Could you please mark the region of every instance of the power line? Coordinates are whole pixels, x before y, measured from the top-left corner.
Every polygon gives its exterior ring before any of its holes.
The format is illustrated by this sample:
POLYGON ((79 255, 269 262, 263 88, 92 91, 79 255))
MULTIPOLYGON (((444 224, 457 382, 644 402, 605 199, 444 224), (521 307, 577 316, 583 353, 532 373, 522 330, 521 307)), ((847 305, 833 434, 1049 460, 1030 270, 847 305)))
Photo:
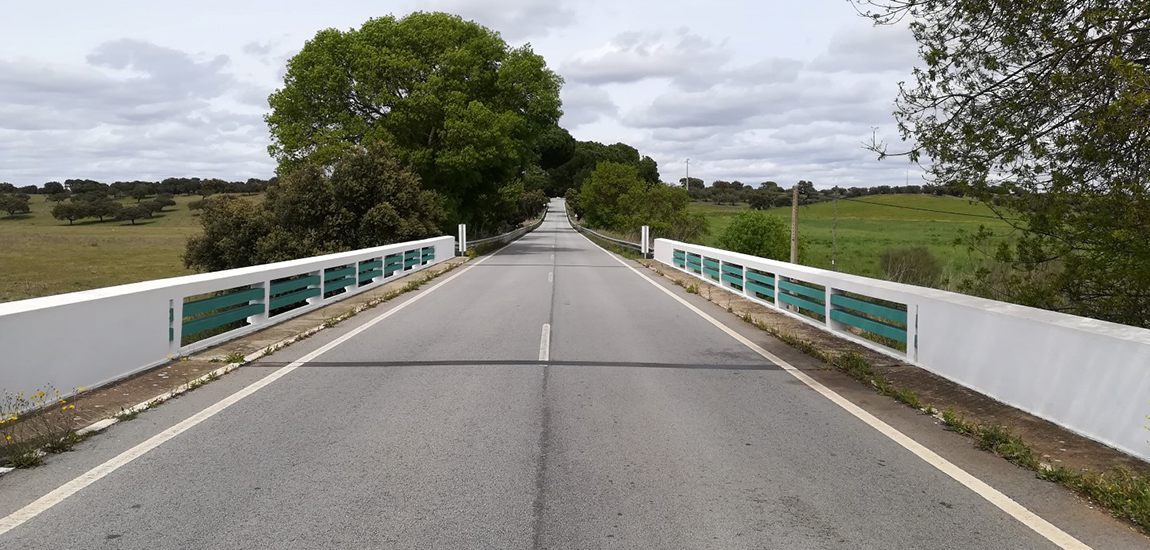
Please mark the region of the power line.
POLYGON ((1002 220, 1021 221, 1014 217, 1006 217, 983 214, 970 214, 962 212, 937 211, 931 208, 920 208, 916 206, 890 205, 883 203, 874 203, 868 200, 851 199, 844 197, 840 197, 841 200, 849 200, 853 203, 863 203, 864 205, 887 206, 891 208, 903 208, 909 211, 933 212, 936 214, 946 214, 954 216, 981 217, 992 220, 1002 220))

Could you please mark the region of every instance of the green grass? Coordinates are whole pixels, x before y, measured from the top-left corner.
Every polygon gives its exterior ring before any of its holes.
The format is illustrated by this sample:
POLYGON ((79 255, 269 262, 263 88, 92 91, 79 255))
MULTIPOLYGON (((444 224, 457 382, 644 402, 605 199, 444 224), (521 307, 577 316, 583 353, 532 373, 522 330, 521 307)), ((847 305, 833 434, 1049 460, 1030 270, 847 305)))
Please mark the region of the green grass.
MULTIPOLYGON (((839 200, 838 207, 837 249, 835 270, 870 277, 881 277, 878 258, 885 249, 924 246, 937 256, 944 266, 944 275, 968 272, 972 263, 966 250, 953 244, 960 231, 975 232, 981 224, 999 234, 1006 234, 1010 229, 1006 223, 996 219, 970 217, 963 214, 992 216, 993 212, 985 205, 958 198, 921 195, 885 195, 862 197, 858 199, 876 204, 839 200), (948 214, 901 208, 897 206, 952 212, 948 214)), ((834 222, 834 204, 829 202, 799 207, 799 235, 806 243, 806 255, 803 264, 831 270, 832 230, 834 222)), ((746 210, 748 206, 722 206, 706 203, 691 203, 691 211, 705 214, 710 224, 710 233, 700 244, 715 246, 719 237, 739 212, 746 210)), ((784 219, 789 226, 791 208, 774 208, 766 211, 784 219)))
MULTIPOLYGON (((141 220, 134 226, 126 221, 79 220, 73 225, 53 219, 49 211, 55 203, 45 201, 44 196, 32 196, 30 214, 13 217, 0 217, 0 293, 0 302, 17 300, 194 273, 184 267, 181 257, 188 238, 200 232, 199 212, 188 210, 187 204, 201 197, 175 196, 177 204, 151 219, 141 220)), ((127 205, 136 204, 134 198, 119 201, 127 205)))

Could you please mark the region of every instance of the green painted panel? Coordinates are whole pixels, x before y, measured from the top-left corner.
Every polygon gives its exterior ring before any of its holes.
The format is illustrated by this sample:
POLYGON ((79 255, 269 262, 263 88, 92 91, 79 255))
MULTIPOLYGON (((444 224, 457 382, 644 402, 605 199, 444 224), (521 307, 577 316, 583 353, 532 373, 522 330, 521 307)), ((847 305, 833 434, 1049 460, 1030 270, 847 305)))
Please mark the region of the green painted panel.
POLYGON ((359 265, 360 274, 362 273, 382 267, 383 264, 381 260, 372 260, 374 261, 362 262, 359 265))
POLYGON ((282 294, 310 286, 317 285, 321 282, 320 276, 313 275, 293 280, 275 283, 271 285, 271 295, 282 294))
POLYGON ((254 288, 241 291, 226 295, 203 299, 185 303, 183 307, 183 317, 189 317, 208 312, 250 302, 252 300, 264 298, 264 290, 261 288, 254 288))
POLYGON ((174 339, 174 328, 169 327, 169 342, 173 341, 174 339))
POLYGON ((174 309, 170 307, 169 310, 169 323, 172 323, 174 320, 174 309))
POLYGON ((906 324, 907 320, 907 316, 905 311, 900 310, 872 303, 841 295, 832 295, 831 300, 833 305, 867 314, 894 322, 906 324))
POLYGON ((420 264, 420 257, 414 257, 406 260, 405 259, 404 266, 405 269, 420 264))
POLYGON ((360 283, 373 279, 382 275, 382 271, 378 269, 373 270, 361 273, 358 279, 360 283))
POLYGON ((871 333, 886 337, 906 344, 906 331, 904 329, 852 314, 846 311, 840 310, 831 310, 831 318, 848 325, 853 326, 871 333))
POLYGON ((821 291, 805 286, 792 283, 781 279, 778 284, 779 288, 795 294, 801 295, 821 301, 825 301, 825 292, 821 291))
POLYGON ((397 265, 402 263, 402 255, 398 254, 394 254, 386 257, 385 259, 386 265, 397 265))
POLYGON ((415 250, 409 250, 404 252, 404 259, 406 260, 414 258, 418 256, 419 254, 419 250, 417 249, 415 250))
POLYGON ((385 276, 390 276, 394 273, 402 269, 402 265, 392 265, 388 264, 385 269, 385 276))
POLYGON ((317 288, 306 288, 301 290, 280 296, 273 297, 270 302, 270 309, 273 310, 305 301, 307 299, 321 294, 321 289, 317 288))
POLYGON ((742 269, 738 267, 726 264, 722 265, 722 272, 731 274, 739 276, 741 278, 743 273, 742 269))
POLYGON ((753 281, 747 281, 746 285, 748 289, 763 295, 770 296, 773 298, 774 292, 773 288, 766 286, 761 285, 753 281))
POLYGON ((719 261, 714 259, 708 258, 704 258, 703 262, 705 266, 710 267, 717 269, 719 268, 719 261))
POLYGON ((825 313, 824 307, 823 305, 795 296, 781 293, 777 296, 779 301, 792 305, 811 312, 816 313, 821 315, 825 313))
POLYGON ((775 282, 773 277, 768 276, 764 275, 751 271, 746 271, 745 276, 748 280, 755 281, 773 287, 775 282))
POLYGON ((264 304, 250 304, 250 305, 201 318, 184 322, 182 332, 185 336, 212 329, 226 324, 245 319, 250 316, 259 314, 264 312, 264 304))
POLYGON ((356 280, 352 278, 346 278, 327 282, 326 282, 323 289, 325 293, 341 289, 356 283, 356 280))
POLYGON ((704 267, 702 272, 717 280, 720 276, 720 272, 718 270, 709 268, 710 267, 704 267))
POLYGON ((675 259, 673 263, 679 267, 684 268, 686 264, 684 260, 679 259, 675 259))
POLYGON ((722 273, 722 280, 732 284, 742 286, 744 281, 739 277, 733 276, 727 273, 722 273))
POLYGON ((675 259, 685 259, 685 255, 684 251, 678 250, 674 250, 673 255, 675 259))
POLYGON ((354 266, 350 266, 325 272, 324 277, 325 282, 329 282, 356 274, 356 269, 354 266))

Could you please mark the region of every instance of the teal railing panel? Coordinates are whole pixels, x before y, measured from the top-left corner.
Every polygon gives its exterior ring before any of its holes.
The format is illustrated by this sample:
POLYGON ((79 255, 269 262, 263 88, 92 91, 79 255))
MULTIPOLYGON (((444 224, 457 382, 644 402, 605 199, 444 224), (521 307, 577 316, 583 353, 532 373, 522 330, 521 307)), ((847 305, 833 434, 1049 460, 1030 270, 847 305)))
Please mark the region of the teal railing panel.
POLYGON ((792 293, 801 295, 821 301, 825 301, 825 292, 810 288, 806 286, 800 285, 783 280, 780 280, 778 285, 781 290, 785 290, 792 293))
POLYGON ((736 276, 734 276, 728 273, 723 273, 721 277, 723 281, 725 281, 734 285, 742 286, 744 284, 742 279, 736 276))
POLYGON ((321 280, 319 275, 315 275, 271 284, 271 295, 282 294, 303 288, 319 284, 321 280))
POLYGON ((719 261, 714 259, 708 258, 705 257, 703 260, 704 266, 713 268, 718 269, 720 265, 719 261))
POLYGON ((383 263, 381 260, 372 260, 374 261, 362 262, 359 265, 360 274, 372 270, 378 270, 378 268, 382 267, 383 263))
POLYGON ((292 305, 305 301, 309 298, 321 295, 321 289, 317 288, 306 288, 292 293, 274 297, 270 300, 270 310, 273 310, 292 305))
POLYGON ((832 305, 856 311, 883 319, 899 323, 906 324, 907 320, 907 313, 904 311, 873 303, 860 300, 842 295, 832 295, 831 299, 832 305))
POLYGON ((324 277, 325 282, 329 282, 356 274, 356 269, 353 265, 352 266, 346 267, 325 272, 324 277))
POLYGON ((356 283, 355 278, 345 278, 326 282, 323 289, 325 293, 341 289, 356 283))
POLYGON ((183 316, 188 317, 236 305, 249 303, 251 300, 262 299, 264 296, 264 289, 260 288, 252 288, 225 295, 203 299, 185 303, 183 307, 183 316))
POLYGON ((753 281, 747 280, 746 286, 748 289, 763 295, 771 296, 773 300, 774 293, 774 289, 768 286, 765 286, 753 281))
POLYGON ((761 284, 769 285, 769 286, 773 287, 775 282, 773 277, 768 276, 764 275, 751 271, 746 271, 745 276, 748 280, 755 281, 761 284))
POLYGON ((242 307, 207 316, 202 318, 183 322, 182 333, 185 336, 213 329, 226 324, 242 320, 248 317, 259 314, 264 312, 264 304, 252 304, 242 307))
POLYGON ((371 280, 382 275, 382 271, 378 269, 373 270, 360 273, 358 280, 361 283, 371 280))
POLYGON ((797 296, 780 293, 777 300, 820 315, 825 314, 825 309, 823 305, 805 299, 797 296))
POLYGON ((723 264, 722 268, 722 272, 738 276, 741 278, 743 274, 743 270, 739 267, 734 266, 727 264, 723 264))
POLYGON ((842 310, 831 310, 831 318, 833 319, 868 332, 901 342, 905 344, 907 339, 905 329, 897 327, 877 321, 859 316, 842 310))

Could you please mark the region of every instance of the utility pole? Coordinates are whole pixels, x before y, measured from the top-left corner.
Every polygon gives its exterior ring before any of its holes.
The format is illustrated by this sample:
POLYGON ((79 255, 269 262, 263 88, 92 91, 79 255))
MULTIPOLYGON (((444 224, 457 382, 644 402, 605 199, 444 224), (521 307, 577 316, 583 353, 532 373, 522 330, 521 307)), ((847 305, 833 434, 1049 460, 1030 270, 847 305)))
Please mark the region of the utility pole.
POLYGON ((791 238, 790 262, 797 265, 798 245, 798 217, 799 195, 799 188, 797 183, 793 188, 792 213, 791 238))
POLYGON ((686 160, 686 176, 684 186, 685 189, 689 190, 690 189, 689 182, 690 184, 689 170, 689 166, 690 160, 688 157, 686 160))

